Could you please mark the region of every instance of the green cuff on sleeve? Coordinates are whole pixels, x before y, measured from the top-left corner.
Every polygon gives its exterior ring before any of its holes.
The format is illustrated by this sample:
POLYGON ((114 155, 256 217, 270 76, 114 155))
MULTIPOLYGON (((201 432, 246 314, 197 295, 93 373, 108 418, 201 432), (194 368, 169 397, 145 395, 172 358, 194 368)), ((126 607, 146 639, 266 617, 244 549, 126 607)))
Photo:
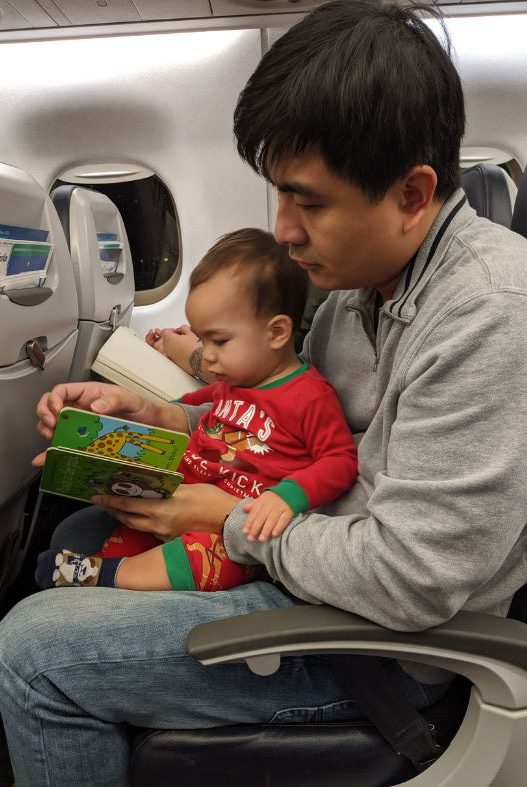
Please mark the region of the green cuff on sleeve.
POLYGON ((181 539, 178 537, 163 544, 162 550, 168 577, 173 590, 196 590, 196 586, 188 558, 181 539))
POLYGON ((309 501, 303 489, 298 483, 291 479, 285 478, 275 486, 267 488, 281 497, 292 509, 295 515, 299 514, 310 509, 309 501))

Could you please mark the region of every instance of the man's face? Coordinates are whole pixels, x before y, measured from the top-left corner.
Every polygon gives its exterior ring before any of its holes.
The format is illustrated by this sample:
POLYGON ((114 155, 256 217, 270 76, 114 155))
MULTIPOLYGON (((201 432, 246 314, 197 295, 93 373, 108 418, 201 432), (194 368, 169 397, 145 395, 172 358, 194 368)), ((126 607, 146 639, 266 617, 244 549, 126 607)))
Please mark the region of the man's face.
POLYGON ((399 182, 389 189, 382 201, 376 204, 371 202, 360 189, 332 173, 317 152, 309 152, 299 156, 285 157, 272 167, 270 174, 279 194, 278 210, 275 228, 275 237, 280 244, 289 244, 289 255, 306 269, 314 285, 329 290, 375 287, 387 298, 392 294, 398 279, 412 253, 402 229, 402 211, 403 185, 399 182))

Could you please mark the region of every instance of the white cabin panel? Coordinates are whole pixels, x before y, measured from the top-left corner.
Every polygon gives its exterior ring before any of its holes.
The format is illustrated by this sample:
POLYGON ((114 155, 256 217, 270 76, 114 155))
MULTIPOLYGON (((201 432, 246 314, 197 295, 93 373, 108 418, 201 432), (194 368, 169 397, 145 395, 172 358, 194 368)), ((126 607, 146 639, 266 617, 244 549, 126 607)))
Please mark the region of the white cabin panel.
POLYGON ((139 21, 140 17, 132 0, 103 0, 99 2, 79 2, 79 0, 54 0, 55 4, 68 20, 74 25, 139 21))
POLYGON ((467 125, 463 146, 477 146, 495 148, 508 152, 523 168, 527 162, 527 103, 525 99, 527 91, 527 14, 509 14, 501 16, 450 17, 447 22, 454 46, 454 59, 462 79, 466 101, 467 125))
MULTIPOLYGON (((6 12, 8 8, 16 12, 19 16, 20 24, 12 25, 14 29, 23 29, 29 27, 53 27, 57 24, 46 12, 37 0, 2 0, 1 6, 3 14, 7 16, 6 12)), ((2 24, 1 29, 10 29, 7 25, 2 24)), ((10 16, 12 22, 16 21, 16 17, 10 16)))

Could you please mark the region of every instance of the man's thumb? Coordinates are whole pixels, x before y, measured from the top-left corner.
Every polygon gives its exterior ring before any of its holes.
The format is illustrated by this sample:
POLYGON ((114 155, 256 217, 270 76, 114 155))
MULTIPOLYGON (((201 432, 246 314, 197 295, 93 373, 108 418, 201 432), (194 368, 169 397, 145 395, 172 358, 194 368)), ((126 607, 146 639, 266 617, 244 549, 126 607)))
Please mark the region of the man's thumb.
POLYGON ((102 398, 98 398, 92 402, 90 406, 92 411, 102 413, 107 412, 111 409, 111 405, 106 399, 102 398))

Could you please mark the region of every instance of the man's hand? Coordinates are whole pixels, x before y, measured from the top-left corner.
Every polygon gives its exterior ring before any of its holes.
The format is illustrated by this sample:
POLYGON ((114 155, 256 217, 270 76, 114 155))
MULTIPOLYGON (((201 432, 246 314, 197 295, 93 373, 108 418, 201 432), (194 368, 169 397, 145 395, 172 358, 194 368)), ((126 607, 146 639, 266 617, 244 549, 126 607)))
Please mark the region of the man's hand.
POLYGON ((193 333, 188 325, 182 325, 176 328, 154 328, 149 330, 145 337, 146 342, 186 371, 191 374, 194 374, 189 363, 190 356, 195 349, 199 341, 198 337, 193 333))
POLYGON ((213 378, 208 374, 208 368, 202 357, 202 345, 197 335, 193 333, 188 325, 182 325, 176 328, 161 329, 157 328, 150 329, 145 338, 146 342, 190 374, 207 382, 214 382, 213 378))
POLYGON ((198 337, 193 333, 188 325, 182 325, 176 328, 153 328, 148 331, 145 337, 145 342, 162 354, 168 357, 175 363, 188 371, 188 359, 191 353, 199 341, 198 337))
POLYGON ((145 337, 146 343, 155 349, 162 354, 167 355, 164 351, 163 332, 164 329, 158 328, 151 328, 147 333, 145 337))
MULTIPOLYGON (((95 382, 61 383, 42 396, 37 406, 37 430, 46 439, 52 438, 59 413, 66 405, 104 415, 115 415, 127 419, 158 426, 177 429, 179 425, 183 425, 182 431, 186 431, 186 418, 181 408, 168 405, 158 405, 125 388, 110 384, 95 382)), ((44 465, 45 453, 40 453, 33 461, 33 465, 38 467, 44 465)))
POLYGON ((240 499, 210 484, 182 484, 170 499, 162 500, 155 500, 139 498, 123 497, 116 495, 95 496, 90 502, 103 507, 119 522, 133 529, 152 533, 163 542, 190 531, 196 531, 220 533, 226 517, 240 499))
POLYGON ((270 537, 276 537, 282 534, 293 518, 294 513, 290 506, 278 495, 268 489, 259 498, 247 501, 242 508, 248 515, 244 529, 249 541, 267 542, 270 537))

